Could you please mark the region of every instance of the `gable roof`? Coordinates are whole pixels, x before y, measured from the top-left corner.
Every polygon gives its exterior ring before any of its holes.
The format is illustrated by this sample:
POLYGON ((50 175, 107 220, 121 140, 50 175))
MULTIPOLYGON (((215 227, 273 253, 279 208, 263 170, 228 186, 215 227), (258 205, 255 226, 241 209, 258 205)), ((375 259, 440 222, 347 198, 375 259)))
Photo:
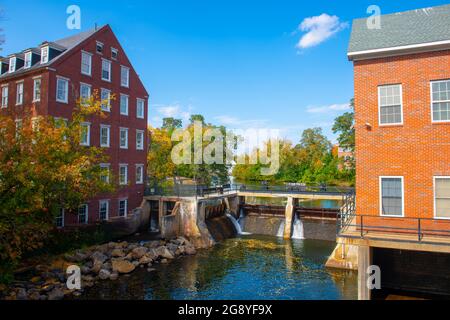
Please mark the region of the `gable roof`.
POLYGON ((380 16, 381 25, 381 29, 369 29, 367 26, 367 18, 357 19, 353 21, 351 37, 348 52, 349 59, 354 60, 377 57, 435 50, 441 50, 450 48, 450 5, 439 6, 385 15, 380 16))

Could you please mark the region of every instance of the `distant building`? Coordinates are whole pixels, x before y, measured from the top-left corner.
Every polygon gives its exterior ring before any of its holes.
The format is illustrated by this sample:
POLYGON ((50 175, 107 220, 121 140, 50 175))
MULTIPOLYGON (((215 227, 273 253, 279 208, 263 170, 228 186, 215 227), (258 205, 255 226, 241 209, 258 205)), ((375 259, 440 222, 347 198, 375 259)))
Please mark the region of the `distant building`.
POLYGON ((87 133, 82 142, 86 147, 92 146, 103 147, 110 160, 102 165, 119 178, 119 186, 116 193, 100 195, 88 201, 78 209, 78 216, 70 215, 62 209, 61 214, 57 221, 58 226, 88 224, 104 220, 120 219, 131 214, 133 209, 139 206, 143 200, 147 152, 147 106, 148 94, 122 47, 109 26, 107 25, 96 30, 91 30, 57 41, 44 41, 37 47, 27 49, 21 52, 11 54, 7 57, 0 60, 1 114, 9 114, 19 121, 25 112, 31 112, 35 116, 46 115, 69 120, 77 100, 90 97, 94 90, 98 90, 102 100, 108 100, 113 93, 116 99, 103 106, 107 118, 94 117, 91 122, 85 124, 87 133))
POLYGON ((332 154, 343 161, 343 164, 339 163, 338 165, 338 169, 341 170, 345 169, 349 169, 352 167, 352 163, 354 159, 354 153, 350 150, 347 148, 342 147, 338 144, 337 144, 333 146, 332 150, 332 154))

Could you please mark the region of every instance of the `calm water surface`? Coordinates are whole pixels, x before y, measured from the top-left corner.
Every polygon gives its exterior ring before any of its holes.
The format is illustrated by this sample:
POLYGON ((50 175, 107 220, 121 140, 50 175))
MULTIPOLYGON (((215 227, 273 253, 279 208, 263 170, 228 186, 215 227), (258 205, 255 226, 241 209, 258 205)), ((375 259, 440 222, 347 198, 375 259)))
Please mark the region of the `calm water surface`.
POLYGON ((335 246, 334 242, 307 240, 286 241, 272 237, 250 236, 227 240, 211 249, 200 251, 194 256, 182 257, 165 265, 154 265, 155 271, 149 273, 144 269, 140 269, 128 276, 122 276, 116 282, 108 281, 99 283, 84 294, 82 299, 143 299, 147 300, 158 299, 200 299, 209 300, 213 299, 236 300, 283 299, 299 300, 322 299, 330 300, 341 299, 357 299, 357 276, 355 272, 326 269, 324 265, 335 246))

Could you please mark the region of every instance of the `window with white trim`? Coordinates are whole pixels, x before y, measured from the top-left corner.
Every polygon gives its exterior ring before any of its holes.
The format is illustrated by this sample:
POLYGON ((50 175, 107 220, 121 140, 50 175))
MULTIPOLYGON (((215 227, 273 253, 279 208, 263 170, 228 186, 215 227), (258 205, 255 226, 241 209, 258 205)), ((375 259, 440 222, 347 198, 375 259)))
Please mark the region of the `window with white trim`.
POLYGON ((16 105, 21 105, 23 104, 24 90, 24 83, 22 82, 18 82, 16 88, 16 105))
POLYGON ((139 150, 144 150, 144 131, 142 130, 136 130, 136 149, 139 150))
POLYGON ((450 176, 445 177, 434 177, 435 199, 435 217, 443 219, 450 219, 450 176))
POLYGON ((114 48, 111 48, 111 57, 113 60, 117 60, 118 56, 118 49, 114 48))
POLYGON ((442 81, 437 81, 431 82, 432 106, 432 120, 437 122, 440 121, 450 121, 450 80, 444 80, 442 81))
POLYGON ((104 59, 102 61, 102 69, 101 78, 102 80, 110 82, 111 80, 111 61, 104 59))
POLYGON ((119 208, 118 212, 120 217, 125 217, 127 216, 128 200, 129 199, 120 199, 119 202, 119 208))
POLYGON ((41 97, 41 78, 36 78, 35 80, 34 78, 33 89, 33 101, 36 102, 40 101, 41 97))
POLYGON ((143 184, 144 182, 144 165, 142 164, 137 164, 136 167, 136 184, 143 184))
POLYGON ((124 87, 129 87, 129 68, 124 66, 121 66, 121 86, 124 87))
POLYGON ((21 131, 23 127, 23 120, 21 119, 16 119, 15 122, 15 137, 17 140, 20 136, 21 131))
POLYGON ((110 164, 100 164, 101 172, 100 178, 103 183, 110 183, 110 164))
POLYGON ((395 85, 386 85, 378 87, 379 93, 379 121, 380 125, 401 124, 403 123, 402 106, 402 85, 399 84, 395 85))
POLYGON ((136 114, 137 118, 144 119, 145 115, 144 109, 145 105, 145 100, 143 99, 138 98, 137 101, 136 110, 136 114))
POLYGON ((80 145, 85 146, 89 146, 90 144, 90 123, 82 123, 81 126, 81 132, 80 145))
POLYGON ((102 54, 103 52, 104 44, 98 41, 96 43, 96 51, 98 54, 102 54))
POLYGON ((1 105, 2 108, 6 108, 8 105, 8 95, 9 89, 7 85, 1 87, 2 96, 1 105))
POLYGON ((81 224, 87 224, 88 220, 88 205, 86 204, 82 204, 78 209, 78 223, 81 224))
POLYGON ((403 177, 380 177, 380 192, 381 216, 398 216, 400 217, 404 215, 404 202, 403 177))
POLYGON ((48 63, 49 59, 49 47, 47 46, 41 48, 41 64, 43 64, 48 63))
POLYGON ((32 65, 32 52, 27 52, 26 54, 25 52, 24 68, 25 69, 27 69, 31 67, 32 65))
POLYGON ((128 107, 129 99, 128 95, 121 94, 120 97, 120 114, 128 116, 128 107))
POLYGON ((119 184, 122 185, 127 185, 128 183, 128 165, 122 164, 123 165, 119 165, 119 184))
POLYGON ((58 214, 55 219, 55 223, 57 228, 61 228, 64 227, 64 216, 65 212, 64 208, 59 208, 58 213, 58 214))
POLYGON ((68 86, 69 82, 68 80, 64 78, 58 77, 57 80, 56 101, 63 103, 68 103, 68 86))
POLYGON ((81 64, 81 73, 85 75, 91 76, 92 70, 92 54, 82 51, 81 64))
POLYGON ((110 147, 110 126, 108 125, 101 125, 100 128, 100 146, 102 147, 106 147, 106 148, 110 147))
POLYGON ((128 149, 128 128, 120 128, 120 133, 119 137, 120 141, 120 148, 123 149, 128 149))
POLYGON ((89 106, 89 102, 91 97, 91 85, 86 84, 84 83, 80 83, 80 102, 82 106, 89 106))
POLYGON ((17 61, 16 57, 11 57, 9 61, 9 73, 11 73, 15 71, 16 69, 16 61, 17 61))
POLYGON ((101 109, 108 112, 110 111, 111 101, 111 91, 107 89, 102 88, 101 91, 101 109))
POLYGON ((107 221, 109 217, 109 200, 100 200, 99 203, 99 219, 102 221, 107 221))

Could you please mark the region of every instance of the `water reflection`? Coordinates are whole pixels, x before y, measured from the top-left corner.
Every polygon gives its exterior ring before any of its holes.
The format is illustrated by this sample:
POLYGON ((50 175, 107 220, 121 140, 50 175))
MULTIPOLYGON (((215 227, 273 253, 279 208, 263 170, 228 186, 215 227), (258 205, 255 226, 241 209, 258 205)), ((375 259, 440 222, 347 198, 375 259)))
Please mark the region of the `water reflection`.
POLYGON ((200 251, 196 256, 180 258, 169 264, 156 266, 154 271, 149 273, 144 268, 127 277, 122 277, 116 282, 103 282, 88 291, 82 298, 87 299, 236 299, 255 299, 357 299, 357 275, 352 272, 327 270, 323 265, 333 249, 335 243, 324 241, 308 240, 286 241, 272 237, 252 236, 228 240, 209 250, 200 251))

